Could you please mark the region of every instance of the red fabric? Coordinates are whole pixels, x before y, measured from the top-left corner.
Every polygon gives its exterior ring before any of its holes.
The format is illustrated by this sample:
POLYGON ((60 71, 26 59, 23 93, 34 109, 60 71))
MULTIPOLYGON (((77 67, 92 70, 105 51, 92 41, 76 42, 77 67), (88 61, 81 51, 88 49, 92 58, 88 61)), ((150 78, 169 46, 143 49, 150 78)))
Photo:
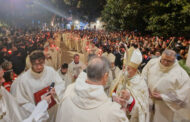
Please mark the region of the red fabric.
POLYGON ((13 71, 13 80, 12 78, 13 82, 17 77, 17 73, 16 75, 13 71))
MULTIPOLYGON (((50 93, 48 93, 50 88, 50 86, 49 86, 45 88, 35 93, 34 92, 34 97, 36 105, 37 105, 37 103, 41 101, 42 97, 42 96, 46 96, 50 93)), ((56 103, 56 102, 52 96, 51 98, 51 103, 49 105, 48 109, 55 105, 56 103)))
POLYGON ((130 113, 131 112, 135 104, 135 99, 133 97, 133 102, 131 104, 127 105, 127 109, 130 113))
POLYGON ((10 90, 12 82, 5 82, 4 81, 3 86, 6 90, 10 92, 10 90))
POLYGON ((52 48, 56 46, 52 44, 52 45, 49 46, 52 47, 52 48))
POLYGON ((149 57, 146 55, 144 55, 144 58, 147 59, 149 57))
POLYGON ((113 93, 116 93, 116 89, 114 89, 113 93))

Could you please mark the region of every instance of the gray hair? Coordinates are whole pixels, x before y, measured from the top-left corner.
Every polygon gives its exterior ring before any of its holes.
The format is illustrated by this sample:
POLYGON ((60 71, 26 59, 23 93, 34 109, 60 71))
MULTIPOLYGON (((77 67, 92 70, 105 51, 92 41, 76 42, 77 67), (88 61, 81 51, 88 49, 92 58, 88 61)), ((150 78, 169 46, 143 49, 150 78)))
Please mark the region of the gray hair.
POLYGON ((0 71, 3 70, 2 66, 0 66, 0 71))
POLYGON ((94 58, 98 57, 94 54, 89 54, 88 57, 87 62, 88 62, 94 58))
POLYGON ((176 52, 173 50, 169 49, 165 49, 162 54, 164 54, 168 56, 170 56, 176 58, 176 52))
POLYGON ((88 64, 87 69, 87 73, 88 79, 94 82, 96 82, 100 81, 105 74, 106 73, 108 73, 110 69, 110 62, 104 57, 96 57, 92 59, 91 59, 88 64))

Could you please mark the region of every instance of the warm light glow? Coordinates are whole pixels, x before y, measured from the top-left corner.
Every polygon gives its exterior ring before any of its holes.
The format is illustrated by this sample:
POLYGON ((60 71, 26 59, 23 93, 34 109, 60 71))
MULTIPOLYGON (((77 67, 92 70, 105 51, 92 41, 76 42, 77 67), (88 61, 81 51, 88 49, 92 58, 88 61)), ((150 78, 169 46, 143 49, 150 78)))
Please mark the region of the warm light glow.
POLYGON ((75 24, 79 24, 79 21, 77 20, 76 19, 75 24))
POLYGON ((9 49, 8 54, 10 54, 11 56, 12 52, 11 49, 10 51, 9 49))
POLYGON ((52 20, 51 22, 51 26, 54 26, 54 22, 52 20))
POLYGON ((95 22, 98 24, 101 22, 98 20, 95 22))

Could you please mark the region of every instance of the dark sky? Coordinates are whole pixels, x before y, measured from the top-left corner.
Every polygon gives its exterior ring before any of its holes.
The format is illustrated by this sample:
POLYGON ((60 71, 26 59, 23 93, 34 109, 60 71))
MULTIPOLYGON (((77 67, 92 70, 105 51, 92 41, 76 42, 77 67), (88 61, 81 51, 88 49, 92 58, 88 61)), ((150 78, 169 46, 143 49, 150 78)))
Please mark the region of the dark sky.
POLYGON ((60 9, 57 8, 55 4, 51 3, 50 0, 0 0, 0 20, 2 21, 18 23, 22 23, 26 22, 27 23, 31 23, 33 19, 34 20, 49 21, 53 15, 56 15, 62 17, 68 17, 69 15, 65 13, 68 13, 64 11, 63 12, 64 8, 60 10, 60 9))

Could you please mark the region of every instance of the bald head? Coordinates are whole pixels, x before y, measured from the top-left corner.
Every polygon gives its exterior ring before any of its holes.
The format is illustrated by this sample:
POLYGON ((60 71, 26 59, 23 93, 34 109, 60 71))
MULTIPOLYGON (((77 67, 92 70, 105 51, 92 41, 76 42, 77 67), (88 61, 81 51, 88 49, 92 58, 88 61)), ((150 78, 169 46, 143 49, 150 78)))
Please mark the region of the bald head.
POLYGON ((110 64, 108 60, 104 57, 95 57, 89 61, 87 68, 87 73, 88 79, 94 82, 96 82, 100 81, 105 74, 106 73, 108 73, 109 72, 110 64))

